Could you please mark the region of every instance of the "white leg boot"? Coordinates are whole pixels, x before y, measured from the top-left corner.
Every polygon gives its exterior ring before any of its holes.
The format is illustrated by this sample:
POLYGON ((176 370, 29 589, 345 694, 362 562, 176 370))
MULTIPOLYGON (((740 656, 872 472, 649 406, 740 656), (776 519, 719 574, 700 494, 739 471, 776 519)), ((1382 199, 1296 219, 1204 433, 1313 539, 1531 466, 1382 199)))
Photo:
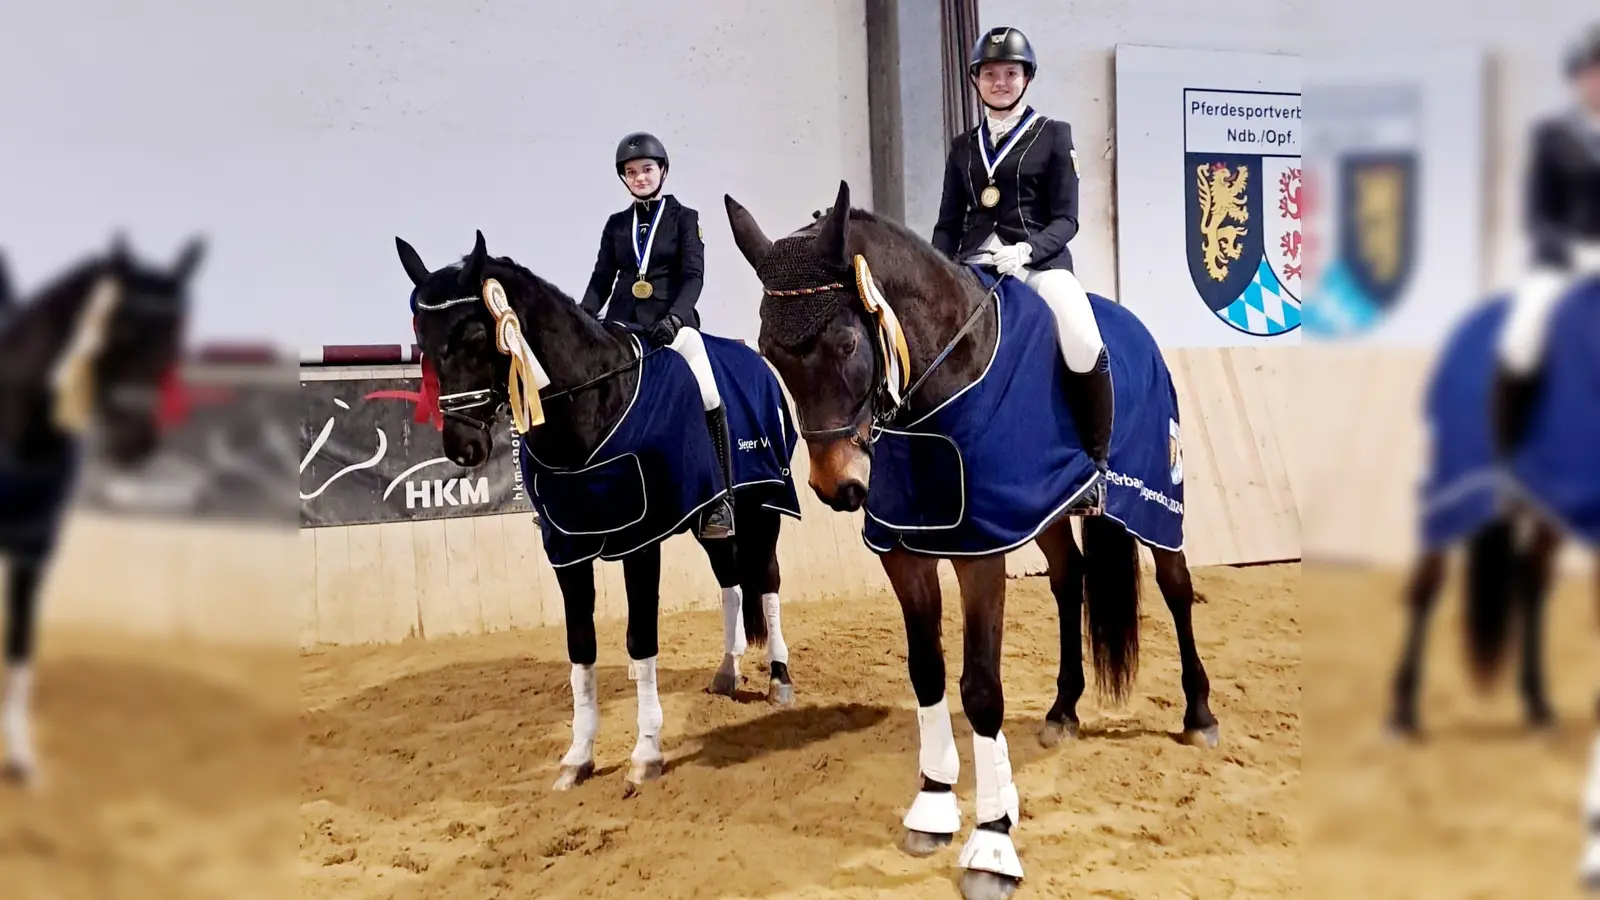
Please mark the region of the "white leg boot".
POLYGON ((733 697, 740 682, 739 661, 747 649, 743 618, 743 602, 742 589, 737 586, 722 588, 722 603, 725 643, 725 656, 714 677, 711 689, 711 693, 733 697))
POLYGON ((664 769, 664 759, 660 747, 660 733, 665 718, 658 697, 657 676, 657 657, 651 657, 644 660, 633 661, 630 665, 630 676, 636 683, 638 710, 638 738, 631 759, 631 765, 627 780, 628 784, 636 786, 648 781, 660 778, 664 769))
POLYGON ((787 670, 789 658, 789 652, 781 630, 780 598, 778 593, 762 594, 762 605, 768 633, 768 646, 767 651, 769 666, 772 676, 769 684, 768 701, 779 706, 788 706, 794 703, 794 689, 787 670))
POLYGON ((3 711, 0 715, 0 727, 3 727, 6 750, 5 771, 9 776, 25 782, 31 780, 38 769, 31 728, 31 667, 25 663, 13 665, 8 669, 3 711))
POLYGON ((959 777, 959 754, 954 740, 947 699, 943 698, 937 703, 917 710, 920 735, 919 770, 925 781, 924 789, 920 790, 903 820, 907 832, 905 849, 914 855, 927 855, 952 842, 954 837, 961 829, 959 802, 953 788, 959 777), (949 790, 926 790, 927 782, 949 786, 949 790))
MULTIPOLYGON (((997 821, 1014 814, 1016 791, 1010 783, 1010 768, 1003 737, 992 739, 974 735, 974 769, 977 794, 976 803, 977 820, 980 826, 997 821)), ((960 854, 959 865, 969 871, 963 882, 974 873, 986 873, 1020 881, 1023 877, 1023 871, 1010 834, 978 827, 972 834, 960 854)))
POLYGON ((574 697, 573 736, 572 745, 561 761, 560 773, 553 788, 559 791, 568 790, 590 777, 594 771, 593 751, 599 723, 596 677, 594 665, 576 665, 572 666, 570 679, 574 697))
POLYGON ((1587 780, 1582 810, 1585 833, 1585 852, 1580 865, 1580 875, 1584 888, 1589 891, 1600 891, 1600 737, 1596 737, 1592 743, 1587 780))

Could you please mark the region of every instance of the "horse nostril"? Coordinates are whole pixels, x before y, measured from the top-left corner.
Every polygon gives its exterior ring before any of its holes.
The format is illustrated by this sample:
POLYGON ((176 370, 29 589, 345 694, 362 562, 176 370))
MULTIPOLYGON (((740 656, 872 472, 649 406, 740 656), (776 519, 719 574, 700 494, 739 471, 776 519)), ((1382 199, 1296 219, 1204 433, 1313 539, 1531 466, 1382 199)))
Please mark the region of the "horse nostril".
POLYGON ((842 485, 838 492, 837 501, 840 508, 845 511, 853 512, 860 509, 864 504, 866 497, 866 489, 860 482, 852 481, 842 485))

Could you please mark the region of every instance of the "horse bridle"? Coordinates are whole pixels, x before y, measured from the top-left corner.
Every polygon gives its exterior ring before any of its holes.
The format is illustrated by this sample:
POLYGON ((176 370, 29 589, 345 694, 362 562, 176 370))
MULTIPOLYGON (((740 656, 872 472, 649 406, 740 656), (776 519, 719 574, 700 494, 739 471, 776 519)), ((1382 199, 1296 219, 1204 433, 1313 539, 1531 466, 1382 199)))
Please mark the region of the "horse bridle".
MULTIPOLYGON (((155 384, 109 383, 99 400, 104 407, 124 415, 139 416, 147 414, 159 404, 164 388, 159 379, 155 384)), ((181 319, 183 312, 176 302, 165 296, 154 296, 143 293, 127 293, 118 301, 118 307, 113 313, 113 318, 124 313, 169 315, 176 319, 181 319)), ((171 372, 180 365, 174 360, 160 378, 171 377, 171 372)))
MULTIPOLYGON (((496 415, 509 404, 509 394, 506 388, 497 385, 485 388, 439 395, 439 408, 443 417, 463 423, 488 435, 492 430, 492 424, 468 415, 464 411, 492 404, 491 413, 496 415)), ((568 398, 579 393, 596 387, 641 365, 644 360, 663 349, 658 347, 634 357, 625 363, 583 383, 550 393, 539 392, 541 404, 568 398)), ((476 296, 467 296, 436 304, 415 303, 419 314, 423 311, 437 312, 462 303, 477 303, 481 299, 476 296)))
MULTIPOLYGON (((857 403, 847 424, 828 429, 806 429, 797 407, 798 432, 807 442, 846 439, 870 454, 883 429, 892 424, 909 405, 925 384, 976 325, 994 297, 1004 275, 1000 274, 960 328, 925 370, 905 391, 897 402, 891 402, 884 375, 887 365, 880 342, 872 339, 873 371, 871 385, 857 403), (870 422, 868 437, 862 438, 862 426, 870 422)), ((787 296, 802 293, 820 293, 847 289, 840 281, 795 292, 764 290, 767 296, 787 296)), ((869 330, 874 324, 863 315, 869 330)), ((860 310, 865 313, 865 300, 860 310)))

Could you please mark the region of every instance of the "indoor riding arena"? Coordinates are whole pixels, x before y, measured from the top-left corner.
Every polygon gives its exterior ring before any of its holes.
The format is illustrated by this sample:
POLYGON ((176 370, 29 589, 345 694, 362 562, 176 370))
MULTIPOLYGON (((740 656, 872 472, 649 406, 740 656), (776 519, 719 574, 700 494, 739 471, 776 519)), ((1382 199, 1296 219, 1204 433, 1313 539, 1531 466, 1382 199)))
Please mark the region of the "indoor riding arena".
MULTIPOLYGON (((1242 0, 1223 11, 1155 0, 703 0, 697 3, 284 3, 241 12, 136 0, 0 11, 0 33, 39 34, 0 61, 0 84, 52 70, 87 45, 117 76, 77 87, 118 177, 85 175, 82 123, 61 124, 53 99, 24 98, 46 127, 18 145, 28 176, 0 181, 25 230, 0 222, 0 250, 28 289, 70 250, 58 219, 127 228, 140 251, 207 232, 171 437, 140 475, 118 476, 92 456, 42 595, 32 705, 40 775, 0 785, 0 898, 102 898, 933 900, 962 897, 971 866, 981 792, 1007 771, 1021 801, 1009 835, 1024 871, 1015 898, 1389 899, 1570 897, 1584 846, 1581 800, 1600 681, 1593 558, 1566 547, 1548 603, 1543 644, 1555 725, 1526 728, 1514 663, 1481 695, 1467 668, 1460 566, 1451 567, 1422 655, 1419 740, 1386 732, 1405 633, 1429 440, 1420 415, 1438 345, 1510 263, 1520 142, 1480 137, 1530 111, 1552 76, 1538 14, 1495 23, 1507 45, 1495 53, 1423 47, 1438 17, 1393 12, 1415 47, 1310 74, 1299 55, 1314 9, 1296 0, 1242 0), (576 302, 609 256, 634 251, 589 300, 652 299, 648 257, 661 211, 675 208, 674 251, 704 269, 694 313, 706 344, 763 348, 774 374, 791 345, 760 341, 767 300, 848 287, 771 288, 737 222, 740 208, 765 228, 766 252, 806 227, 822 233, 840 187, 881 233, 960 242, 971 223, 1014 221, 1025 237, 980 250, 1022 280, 1046 231, 995 178, 1030 165, 1073 187, 1056 278, 1029 282, 1054 314, 1064 282, 1119 305, 1144 325, 1170 373, 1179 411, 1145 455, 1157 478, 1115 473, 1112 489, 1181 514, 1195 637, 1220 740, 1190 723, 1166 551, 1139 546, 1138 672, 1120 703, 1097 691, 1088 639, 1076 735, 1044 728, 1057 694, 1063 630, 1043 551, 1029 542, 1005 556, 1002 741, 974 731, 962 695, 967 635, 955 566, 941 561, 943 651, 962 831, 928 856, 906 850, 908 810, 942 790, 912 676, 917 636, 865 534, 867 515, 819 499, 805 439, 788 462, 801 516, 783 519, 776 551, 792 704, 773 700, 770 651, 752 640, 730 696, 713 691, 731 612, 703 545, 682 531, 660 545, 658 658, 630 660, 624 564, 596 563, 593 772, 574 786, 580 653, 534 499, 514 410, 477 425, 492 440, 475 466, 450 446, 467 399, 496 391, 438 377, 458 346, 423 357, 423 312, 476 301, 466 275, 507 261, 576 302), (1346 280, 1371 294, 1367 307, 1303 304, 1316 216, 1325 233, 1390 235, 1388 278, 1375 262, 1346 280), (969 59, 1011 28, 1030 41, 1024 117, 1005 125, 969 59), (1357 85, 1326 108, 1342 185, 1326 210, 1310 204, 1318 175, 1301 93, 1357 85), (659 693, 661 777, 633 781, 640 736, 648 670, 659 693), (642 229, 634 180, 653 173, 665 198, 642 229), (427 277, 462 263, 458 293, 422 304, 427 277), (1385 135, 1388 169, 1359 171, 1369 134, 1385 135), (1385 191, 1350 225, 1358 184, 1385 191), (188 50, 152 61, 149 47, 176 34, 188 50), (671 156, 623 152, 644 131, 671 156), (1060 142, 1030 158, 1030 126, 1060 142), (981 740, 1005 761, 975 773, 981 740), (948 160, 969 143, 968 179, 948 160)), ((902 261, 885 252, 856 288, 875 368, 857 413, 896 393, 892 318, 869 300, 902 261)), ((479 281, 502 371, 528 372, 574 350, 505 338, 489 279, 479 281)), ((697 327, 663 316, 643 325, 662 349, 697 327)), ((1111 430, 1145 412, 1119 395, 1111 430)), ((0 689, 0 737, 15 727, 0 689)))

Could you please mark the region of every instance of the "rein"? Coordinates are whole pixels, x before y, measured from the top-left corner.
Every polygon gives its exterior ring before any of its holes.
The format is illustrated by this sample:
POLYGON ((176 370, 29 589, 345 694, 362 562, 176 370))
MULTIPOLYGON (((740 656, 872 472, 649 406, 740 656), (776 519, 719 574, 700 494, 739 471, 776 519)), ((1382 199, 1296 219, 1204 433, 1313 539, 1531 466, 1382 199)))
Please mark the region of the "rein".
POLYGON ((578 385, 548 394, 541 394, 541 398, 546 401, 561 399, 592 388, 604 383, 642 365, 643 361, 662 351, 665 347, 655 347, 635 357, 622 365, 578 385))
MULTIPOLYGON (((952 338, 948 341, 925 370, 886 412, 878 408, 880 399, 887 393, 887 365, 878 341, 873 341, 874 383, 863 396, 852 413, 848 424, 830 429, 808 430, 802 426, 797 430, 806 441, 848 438, 854 443, 869 451, 876 442, 882 430, 893 422, 910 404, 931 377, 975 327, 1006 276, 1002 274, 997 279, 952 338), (865 440, 860 437, 860 426, 870 420, 873 426, 865 440)), ((835 283, 806 291, 811 293, 843 289, 843 285, 835 283)), ((801 292, 796 291, 766 292, 777 297, 801 292)))

